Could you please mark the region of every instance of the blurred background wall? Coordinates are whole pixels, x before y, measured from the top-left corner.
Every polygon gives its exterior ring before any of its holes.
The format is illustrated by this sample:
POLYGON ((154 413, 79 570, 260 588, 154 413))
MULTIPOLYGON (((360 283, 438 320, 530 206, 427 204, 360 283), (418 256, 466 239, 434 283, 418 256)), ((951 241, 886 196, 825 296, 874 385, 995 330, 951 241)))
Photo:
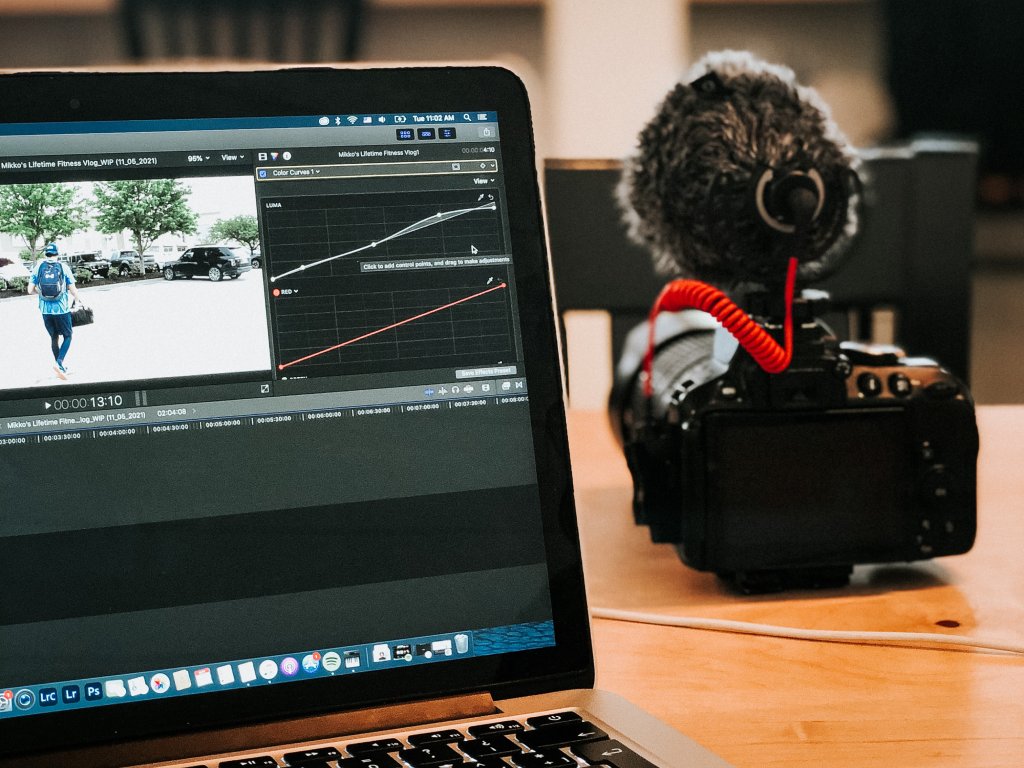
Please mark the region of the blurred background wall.
MULTIPOLYGON (((536 117, 543 123, 537 137, 542 154, 573 152, 578 156, 622 155, 658 100, 687 66, 705 51, 728 47, 752 50, 763 57, 790 65, 804 82, 818 87, 832 106, 841 125, 856 143, 868 143, 886 134, 890 112, 884 86, 881 11, 874 0, 767 1, 747 0, 366 0, 362 22, 358 58, 365 61, 442 62, 500 60, 517 69, 530 86, 535 102, 548 102, 536 117), (580 130, 583 120, 599 120, 580 130)), ((17 68, 110 65, 130 60, 118 0, 0 0, 0 67, 17 68)), ((205 4, 212 26, 224 26, 212 1, 205 4)), ((300 52, 319 53, 314 46, 300 46, 300 52)))
MULTIPOLYGON (((672 83, 704 52, 724 48, 744 49, 793 68, 801 81, 818 89, 854 145, 867 146, 896 137, 908 115, 893 100, 892 50, 902 52, 906 77, 895 85, 919 94, 945 94, 972 114, 982 114, 978 102, 964 99, 976 74, 979 88, 1001 73, 1016 77, 1016 61, 1000 59, 1002 48, 1024 50, 1024 4, 1011 0, 579 0, 366 0, 361 3, 356 54, 357 61, 404 62, 500 61, 519 72, 534 102, 539 157, 620 157, 629 152, 636 134, 672 83), (931 61, 937 50, 946 59, 931 61)), ((972 387, 979 402, 1024 402, 1024 176, 993 174, 983 163, 988 190, 980 189, 973 276, 972 387)), ((133 61, 120 0, 0 0, 0 68, 42 68, 122 65, 133 61)), ((253 40, 251 57, 264 59, 273 47, 281 59, 321 59, 326 49, 322 41, 311 44, 299 25, 289 25, 288 1, 236 3, 273 9, 284 22, 273 26, 281 40, 265 42, 266 24, 242 32, 253 40)), ((197 13, 183 27, 184 55, 194 55, 203 30, 214 29, 213 39, 227 40, 240 31, 236 12, 216 12, 217 1, 151 2, 197 13)), ((1008 104, 994 120, 1011 125, 1024 108, 1016 104, 1018 90, 1001 93, 1008 104)), ((234 56, 228 44, 216 51, 218 59, 234 56)), ((150 31, 159 32, 160 22, 149 19, 150 31)), ((153 55, 167 54, 157 46, 153 55)))

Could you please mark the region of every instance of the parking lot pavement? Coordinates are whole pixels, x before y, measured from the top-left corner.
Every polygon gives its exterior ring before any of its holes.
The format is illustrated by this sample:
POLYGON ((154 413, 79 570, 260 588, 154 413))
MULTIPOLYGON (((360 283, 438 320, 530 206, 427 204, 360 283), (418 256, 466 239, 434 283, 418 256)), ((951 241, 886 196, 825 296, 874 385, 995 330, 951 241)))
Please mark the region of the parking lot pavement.
POLYGON ((95 323, 74 328, 70 350, 64 364, 70 369, 67 383, 55 377, 49 339, 41 318, 35 295, 0 300, 0 389, 107 382, 271 369, 262 270, 253 270, 236 279, 213 283, 204 279, 166 281, 161 279, 79 288, 80 298, 95 312, 95 323))

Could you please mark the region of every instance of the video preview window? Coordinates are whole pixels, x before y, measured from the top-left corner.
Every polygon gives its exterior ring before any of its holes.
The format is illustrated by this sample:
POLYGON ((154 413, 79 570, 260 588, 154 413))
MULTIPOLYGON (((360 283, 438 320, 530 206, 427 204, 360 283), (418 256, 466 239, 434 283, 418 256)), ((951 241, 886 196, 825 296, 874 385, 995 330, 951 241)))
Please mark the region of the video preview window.
MULTIPOLYGON (((0 390, 265 371, 271 368, 267 316, 254 184, 250 176, 0 185, 0 390), (47 314, 75 313, 75 298, 69 285, 56 300, 27 292, 44 261, 48 244, 73 280, 79 304, 91 309, 91 320, 78 311, 67 348, 61 322, 44 319, 47 314)), ((47 294, 62 289, 48 286, 47 294)))

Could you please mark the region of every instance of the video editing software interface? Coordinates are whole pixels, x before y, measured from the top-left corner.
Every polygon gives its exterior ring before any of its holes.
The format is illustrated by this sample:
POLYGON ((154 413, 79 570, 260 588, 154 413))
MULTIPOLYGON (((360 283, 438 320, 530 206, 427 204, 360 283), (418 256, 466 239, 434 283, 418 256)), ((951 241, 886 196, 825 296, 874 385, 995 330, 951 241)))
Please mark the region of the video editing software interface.
POLYGON ((475 111, 0 126, 0 485, 0 558, 5 585, 0 592, 0 719, 450 661, 549 646, 554 639, 499 135, 499 114, 475 111), (52 241, 94 322, 73 327, 59 370, 45 315, 49 300, 25 292, 52 241))

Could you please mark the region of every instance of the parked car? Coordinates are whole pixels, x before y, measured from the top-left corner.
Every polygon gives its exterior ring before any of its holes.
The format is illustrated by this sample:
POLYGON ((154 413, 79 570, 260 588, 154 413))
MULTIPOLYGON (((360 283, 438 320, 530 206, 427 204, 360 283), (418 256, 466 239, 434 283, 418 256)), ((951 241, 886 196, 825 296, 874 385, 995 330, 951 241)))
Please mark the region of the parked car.
POLYGON ((25 266, 24 262, 0 258, 0 290, 6 290, 10 285, 11 281, 17 278, 21 278, 28 279, 31 275, 30 269, 25 266))
POLYGON ((252 269, 248 263, 243 263, 241 259, 226 246, 211 245, 209 246, 195 246, 186 250, 178 260, 164 267, 163 272, 165 280, 173 280, 179 277, 188 279, 198 276, 205 276, 215 282, 225 277, 236 279, 243 273, 252 269))
POLYGON ((262 265, 263 261, 261 251, 259 248, 251 253, 250 258, 251 265, 255 269, 260 269, 262 265))
MULTIPOLYGON (((111 269, 118 272, 122 277, 128 275, 133 271, 139 272, 139 255, 137 251, 133 250, 120 250, 112 253, 109 260, 111 269)), ((154 256, 148 254, 143 257, 145 272, 154 272, 160 269, 154 256)))
POLYGON ((68 255, 59 255, 58 259, 67 263, 73 271, 77 269, 83 269, 87 270, 94 276, 106 277, 109 273, 110 269, 110 262, 102 256, 101 252, 84 252, 68 255))

